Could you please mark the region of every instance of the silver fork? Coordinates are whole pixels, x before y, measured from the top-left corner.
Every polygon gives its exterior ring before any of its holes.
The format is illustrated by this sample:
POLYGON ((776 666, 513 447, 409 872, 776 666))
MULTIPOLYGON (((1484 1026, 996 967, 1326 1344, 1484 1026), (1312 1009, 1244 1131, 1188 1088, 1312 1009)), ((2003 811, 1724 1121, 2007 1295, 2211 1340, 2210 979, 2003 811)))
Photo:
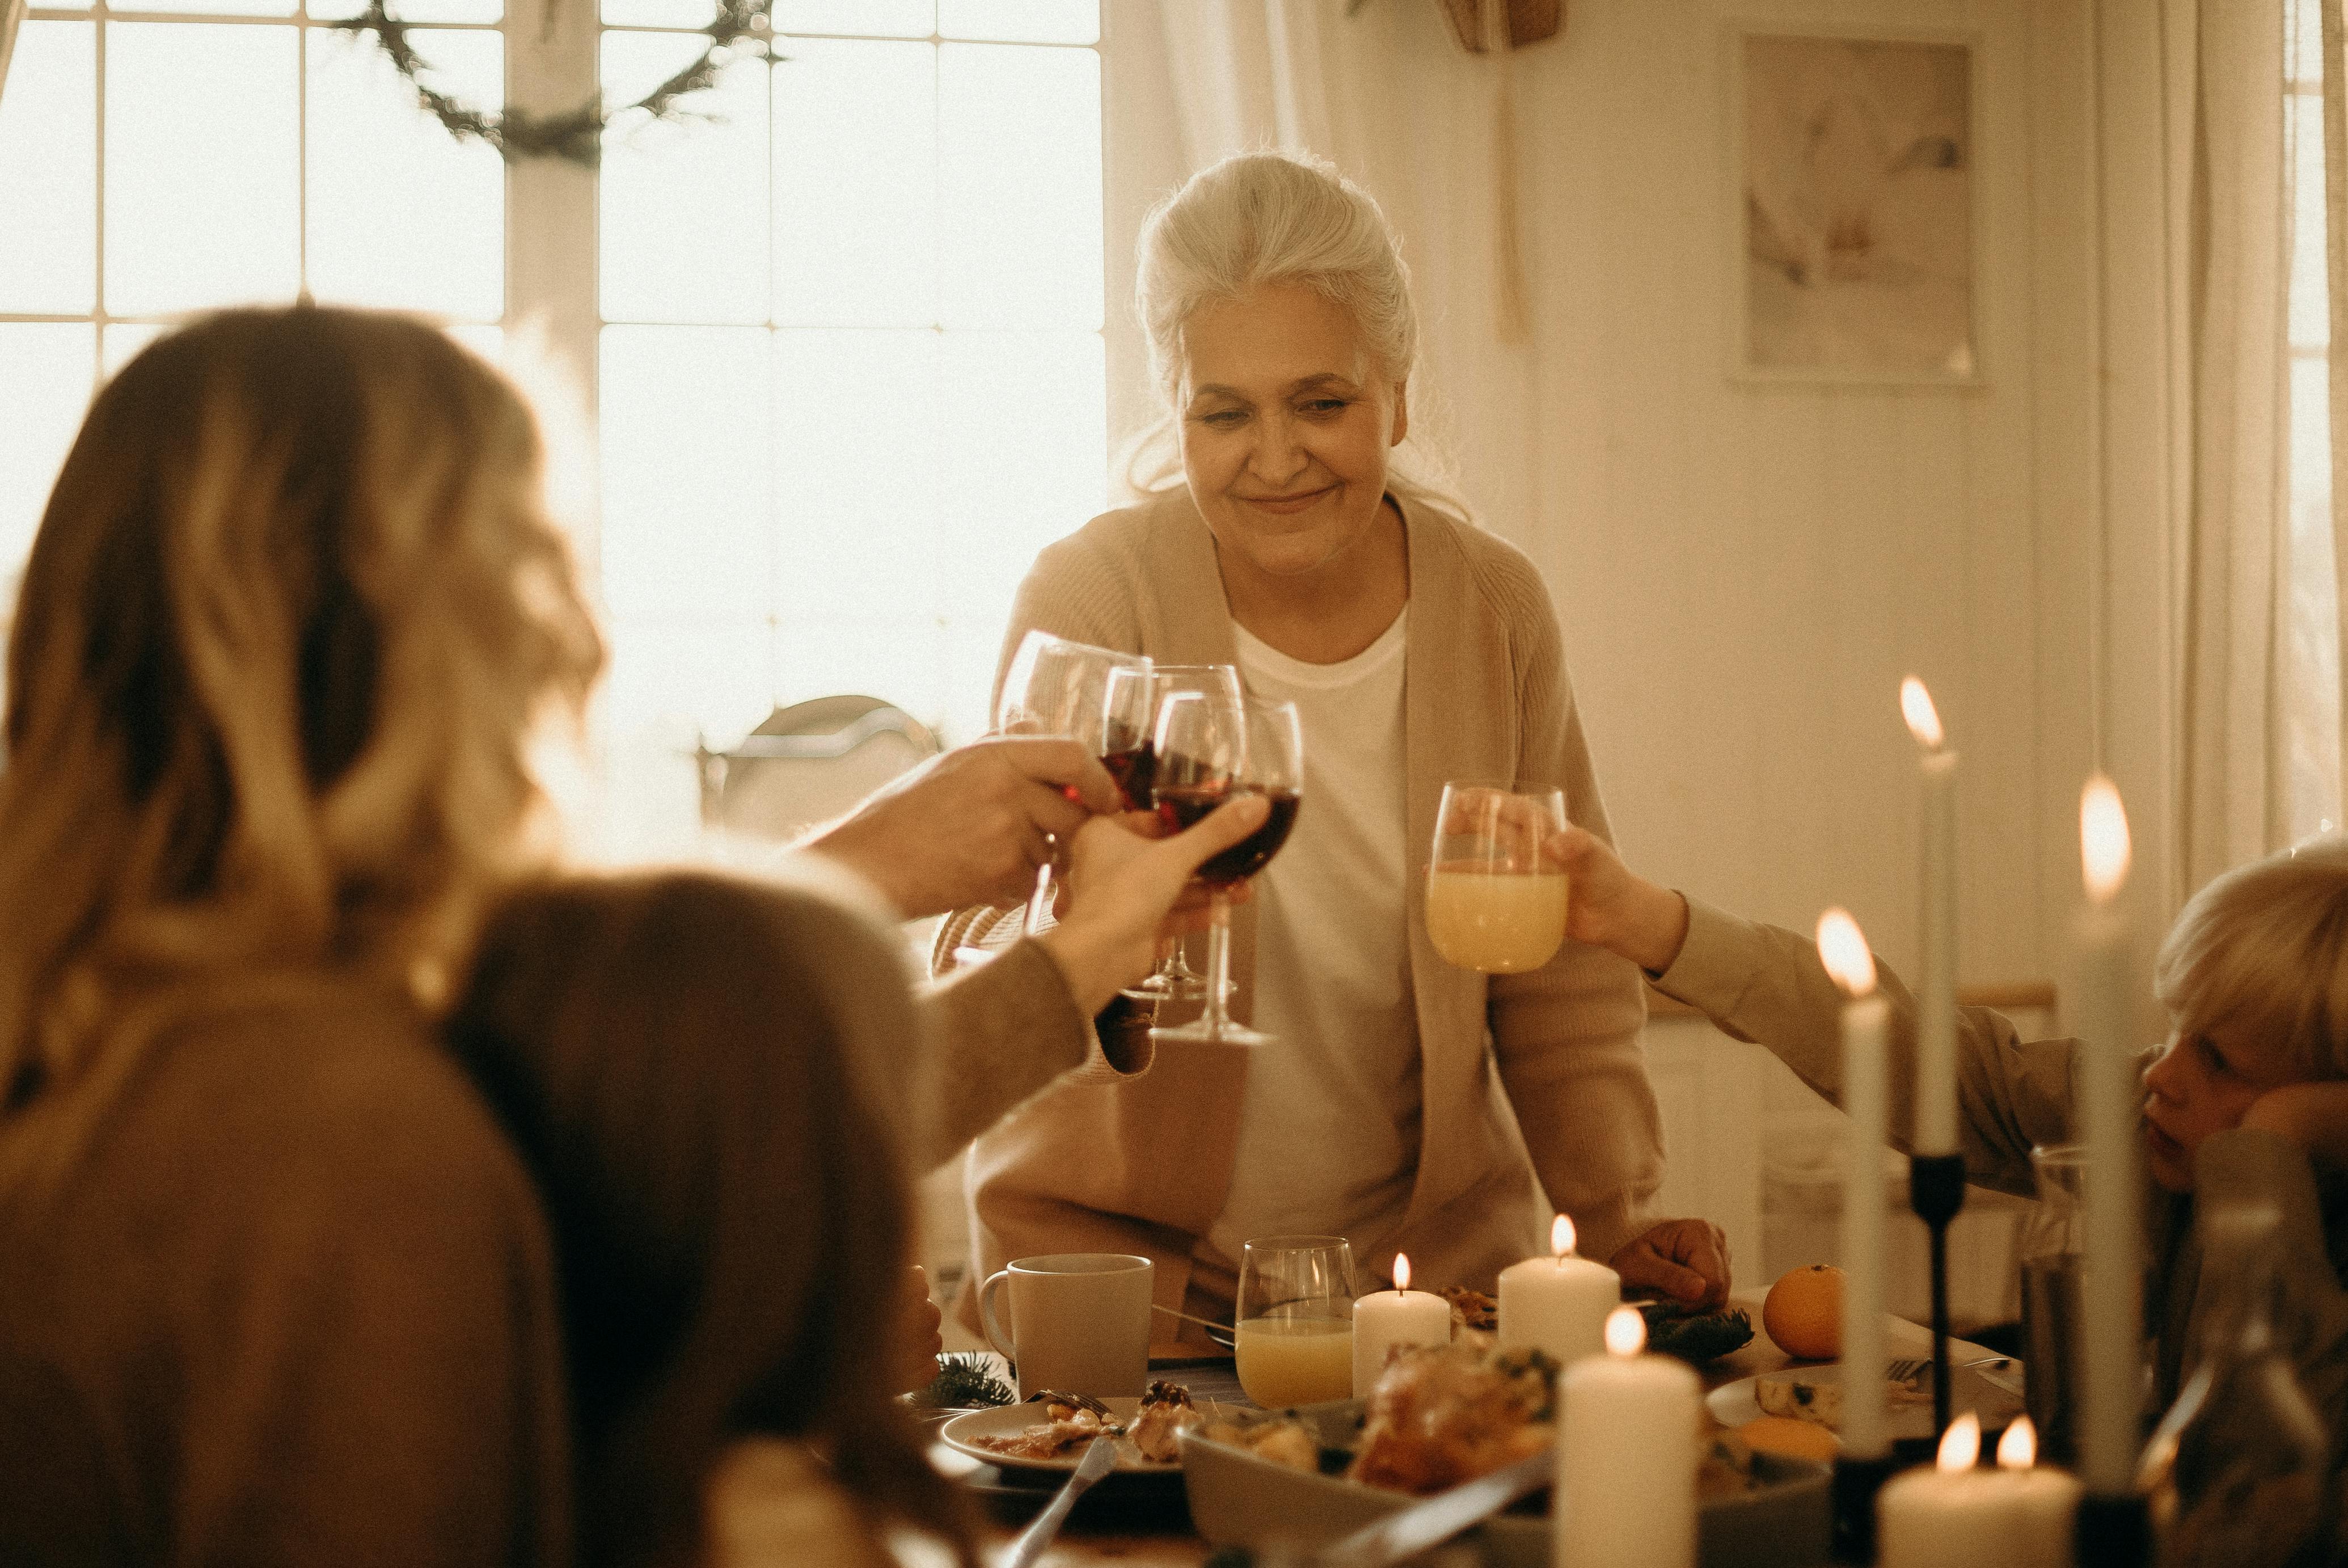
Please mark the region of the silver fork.
MULTIPOLYGON (((1896 1359, 1887 1365, 1886 1373, 1888 1380, 1900 1383, 1919 1384, 1926 1380, 1932 1364, 1931 1357, 1896 1359)), ((1972 1368, 1998 1371, 2011 1364, 2011 1358, 2002 1356, 1991 1356, 1955 1365, 1954 1370, 1972 1368)))

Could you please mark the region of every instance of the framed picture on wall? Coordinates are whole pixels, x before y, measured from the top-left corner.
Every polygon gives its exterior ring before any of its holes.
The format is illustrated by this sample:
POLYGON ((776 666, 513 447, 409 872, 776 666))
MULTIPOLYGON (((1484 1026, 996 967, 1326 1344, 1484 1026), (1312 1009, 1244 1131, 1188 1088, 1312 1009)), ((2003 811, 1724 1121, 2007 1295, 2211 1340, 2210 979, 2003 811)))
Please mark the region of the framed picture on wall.
POLYGON ((1979 385, 1978 51, 1970 33, 1790 27, 1756 24, 1732 26, 1728 37, 1735 192, 1732 225, 1733 374, 1746 380, 1979 385))

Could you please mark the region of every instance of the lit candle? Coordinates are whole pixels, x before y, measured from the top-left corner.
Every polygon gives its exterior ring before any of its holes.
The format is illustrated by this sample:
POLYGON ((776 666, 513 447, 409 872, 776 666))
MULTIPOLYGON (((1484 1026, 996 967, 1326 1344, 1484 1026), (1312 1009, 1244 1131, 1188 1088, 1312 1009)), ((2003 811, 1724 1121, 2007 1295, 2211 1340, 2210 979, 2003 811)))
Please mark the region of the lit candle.
POLYGON ((1841 1227, 1841 1262, 1846 1276, 1841 1337, 1842 1450, 1852 1459, 1874 1459, 1888 1451, 1884 1265, 1885 1204, 1881 1166, 1887 1118, 1886 1049, 1889 1007, 1877 993, 1874 965, 1864 935, 1849 913, 1835 907, 1820 916, 1817 942, 1823 965, 1849 999, 1842 1010, 1843 1073, 1840 1103, 1849 1120, 1841 1227))
POLYGON ((2073 1560, 2074 1523, 2081 1490, 2078 1480, 2057 1470, 2035 1468, 2035 1434, 2026 1415, 2016 1419, 2000 1442, 1995 1470, 1975 1468, 1982 1437, 1978 1417, 1969 1410, 1952 1422, 1942 1439, 1936 1468, 1909 1470, 1889 1481, 1878 1497, 1878 1561, 1882 1568, 2068 1568, 2073 1560))
POLYGON ((2085 1482, 2097 1495, 2120 1495, 2130 1488, 2137 1449, 2142 1359, 2138 1136, 2139 1086, 2128 1020, 2135 989, 2127 923, 2117 901, 2130 868, 2130 839, 2124 806, 2111 780, 2097 773, 2081 796, 2081 844, 2086 902, 2077 923, 2073 1031, 2079 1053, 2074 1070, 2083 1136, 2089 1151, 2083 1223, 2080 1462, 2085 1482))
POLYGON ((1560 1213, 1552 1222, 1552 1257, 1528 1259, 1507 1267, 1498 1275, 1497 1340, 1500 1349, 1537 1348, 1564 1366, 1603 1352, 1607 1317, 1622 1303, 1620 1276, 1608 1266, 1574 1255, 1575 1226, 1570 1216, 1560 1213))
POLYGON ((1615 1568, 1634 1559, 1643 1568, 1692 1568, 1695 1561, 1695 1483, 1701 1406, 1698 1379, 1691 1368, 1669 1357, 1643 1354, 1644 1321, 1634 1307, 1617 1306, 1605 1323, 1606 1355, 1583 1358, 1561 1374, 1554 1563, 1557 1568, 1615 1568))
POLYGON ((1956 1153, 1955 977, 1957 964, 1956 844, 1955 789, 1957 753, 1945 748, 1943 729, 1930 695, 1921 679, 1910 676, 1901 683, 1901 705, 1908 727, 1922 751, 1919 763, 1922 794, 1921 959, 1913 1152, 1925 1156, 1956 1153))
POLYGON ((1353 1346, 1354 1397, 1366 1398, 1395 1348, 1448 1345, 1452 1334, 1450 1304, 1438 1295, 1408 1290, 1410 1270, 1407 1257, 1397 1253, 1394 1267, 1395 1289, 1367 1295, 1355 1302, 1353 1346))

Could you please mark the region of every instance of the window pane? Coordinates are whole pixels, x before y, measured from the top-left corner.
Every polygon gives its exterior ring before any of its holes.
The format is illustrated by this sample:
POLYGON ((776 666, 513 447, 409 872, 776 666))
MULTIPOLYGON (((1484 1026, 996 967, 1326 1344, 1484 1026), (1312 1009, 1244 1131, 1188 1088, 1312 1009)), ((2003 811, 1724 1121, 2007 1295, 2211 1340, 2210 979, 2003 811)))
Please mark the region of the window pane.
POLYGON ((111 323, 101 328, 100 347, 100 375, 110 379, 146 346, 170 329, 161 323, 111 323))
POLYGON ((158 23, 108 25, 108 51, 105 288, 108 310, 140 315, 236 303, 290 299, 299 286, 295 33, 294 27, 158 23))
POLYGON ((793 40, 788 61, 775 67, 775 309, 778 320, 796 324, 874 325, 934 325, 936 315, 936 50, 930 44, 793 40))
POLYGON ((1103 318, 1102 182, 1098 55, 1091 50, 948 44, 941 47, 939 90, 942 320, 951 325, 1098 328, 1103 318))
MULTIPOLYGON (((123 5, 123 9, 145 12, 180 13, 273 17, 290 17, 295 13, 296 0, 135 0, 135 4, 123 5)), ((108 36, 108 46, 110 54, 118 33, 108 36)))
POLYGON ((2310 95, 2293 95, 2286 99, 2293 165, 2292 215, 2293 254, 2290 263, 2289 336, 2293 346, 2321 347, 2329 341, 2329 311, 2327 294, 2326 219, 2321 98, 2310 95))
MULTIPOLYGON (((662 123, 639 115, 617 123, 606 136, 601 181, 601 296, 606 319, 686 323, 762 323, 768 317, 767 204, 768 177, 767 65, 747 57, 726 68, 716 88, 691 100, 705 119, 662 123)), ((706 40, 696 36, 611 32, 602 40, 602 83, 608 102, 632 103, 696 57, 706 40)))
POLYGON ((715 20, 716 10, 715 0, 602 0, 602 18, 606 26, 705 28, 715 20))
POLYGON ((95 364, 94 328, 85 324, 0 324, 0 621, 14 600, 14 586, 46 500, 92 393, 95 364))
MULTIPOLYGON (((417 105, 414 90, 369 39, 314 33, 308 44, 309 285, 320 300, 421 310, 476 320, 493 320, 502 314, 503 164, 496 150, 479 141, 458 142, 417 105)), ((492 31, 418 30, 412 36, 421 56, 433 64, 426 82, 468 103, 493 108, 503 100, 503 39, 492 31)))
POLYGON ((1090 45, 1098 39, 1098 0, 940 0, 938 29, 943 37, 996 41, 1090 45))
POLYGON ((929 37, 935 26, 934 0, 776 0, 772 14, 777 29, 787 33, 837 34, 858 36, 929 37))
POLYGON ((826 616, 879 614, 902 621, 934 621, 941 554, 937 528, 935 396, 939 335, 932 330, 886 332, 787 331, 776 335, 776 524, 778 553, 787 565, 775 585, 773 603, 787 634, 794 624, 826 616))
MULTIPOLYGON (((399 0, 393 9, 399 20, 409 25, 432 24, 497 24, 503 19, 503 0, 399 0)), ((304 14, 318 20, 346 20, 358 16, 366 9, 362 0, 310 0, 304 14)), ((364 35, 372 43, 374 35, 364 35)))
POLYGON ((611 629, 611 660, 606 689, 611 727, 624 746, 689 748, 696 730, 719 744, 731 744, 763 720, 774 705, 771 687, 771 628, 764 618, 736 621, 631 621, 615 617, 611 629))
POLYGON ((9 216, 0 226, 0 311, 46 314, 88 313, 96 304, 96 170, 95 23, 29 21, 22 25, 8 67, 6 93, 0 99, 0 212, 9 216))
POLYGON ((1040 549, 1105 510, 1107 487, 1105 368, 1102 339, 1091 333, 971 333, 942 335, 939 484, 945 514, 942 549, 954 562, 941 588, 949 621, 967 621, 1000 634, 1016 585, 1040 549))
POLYGON ((2331 830, 2342 822, 2339 634, 2332 509, 2329 367, 2322 358, 2297 358, 2291 367, 2290 601, 2283 688, 2290 762, 2287 789, 2293 838, 2331 830))
POLYGON ((603 331, 601 354, 602 584, 611 612, 619 620, 747 621, 770 614, 769 334, 764 329, 614 328, 603 331))

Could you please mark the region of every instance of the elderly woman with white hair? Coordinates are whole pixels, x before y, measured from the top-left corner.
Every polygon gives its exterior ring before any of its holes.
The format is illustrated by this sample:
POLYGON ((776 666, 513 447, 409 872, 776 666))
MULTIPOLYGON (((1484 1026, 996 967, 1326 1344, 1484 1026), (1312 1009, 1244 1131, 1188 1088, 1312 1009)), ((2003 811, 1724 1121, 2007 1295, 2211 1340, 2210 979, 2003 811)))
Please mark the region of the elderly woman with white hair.
MULTIPOLYGON (((1237 665, 1251 693, 1295 702, 1304 735, 1307 805, 1233 926, 1234 1011, 1274 1037, 1260 1047, 1218 1039, 1142 1042, 1129 1015, 1103 1015, 1102 1033, 1130 1033, 1111 1072, 1065 1081, 979 1139, 969 1174, 976 1262, 983 1271, 1026 1253, 1100 1248, 1150 1256, 1161 1307, 1227 1317, 1244 1242, 1282 1233, 1342 1233, 1375 1273, 1406 1252, 1421 1282, 1489 1287, 1498 1268, 1545 1247, 1549 1204, 1574 1217, 1584 1253, 1613 1260, 1627 1282, 1706 1302, 1726 1293, 1725 1244, 1704 1222, 1649 1222, 1663 1164, 1659 1119, 1639 1043, 1645 1009, 1634 965, 1572 942, 1538 971, 1490 977, 1447 965, 1430 944, 1416 889, 1445 779, 1474 776, 1562 786, 1571 819, 1604 834, 1607 823, 1543 579, 1524 554, 1479 527, 1408 446, 1416 325, 1399 244, 1373 200, 1324 166, 1276 153, 1239 155, 1197 175, 1154 213, 1143 233, 1138 297, 1179 462, 1139 483, 1141 503, 1104 516, 1044 552, 1019 592, 1005 651, 1035 629, 1170 663, 1237 665)), ((1002 913, 966 911, 943 934, 942 954, 1009 923, 1002 913)))

